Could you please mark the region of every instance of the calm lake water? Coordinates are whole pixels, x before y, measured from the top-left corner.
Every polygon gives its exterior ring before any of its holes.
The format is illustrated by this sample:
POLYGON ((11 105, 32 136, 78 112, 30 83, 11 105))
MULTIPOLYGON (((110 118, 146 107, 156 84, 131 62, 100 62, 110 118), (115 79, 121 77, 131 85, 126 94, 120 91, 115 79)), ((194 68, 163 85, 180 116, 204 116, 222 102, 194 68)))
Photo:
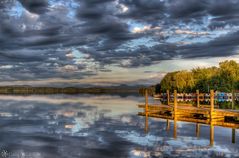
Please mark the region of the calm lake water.
POLYGON ((173 139, 173 122, 170 123, 170 131, 166 132, 166 120, 160 119, 149 119, 149 132, 144 134, 144 118, 136 114, 143 109, 138 109, 137 104, 144 102, 144 98, 137 96, 128 96, 122 97, 115 95, 43 95, 39 96, 0 96, 0 157, 52 158, 103 157, 103 158, 122 157, 129 157, 133 158, 144 157, 239 157, 239 133, 237 128, 236 133, 236 144, 231 143, 231 136, 232 130, 228 128, 215 127, 215 142, 213 147, 209 147, 209 126, 201 126, 199 139, 195 135, 195 124, 180 122, 177 123, 177 139, 173 139))

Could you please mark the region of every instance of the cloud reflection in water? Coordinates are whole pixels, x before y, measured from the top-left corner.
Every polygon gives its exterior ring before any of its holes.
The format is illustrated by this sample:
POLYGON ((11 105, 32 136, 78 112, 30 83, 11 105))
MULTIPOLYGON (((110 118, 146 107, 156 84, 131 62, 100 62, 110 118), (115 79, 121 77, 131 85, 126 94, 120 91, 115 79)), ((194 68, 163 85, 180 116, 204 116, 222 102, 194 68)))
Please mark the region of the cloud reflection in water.
MULTIPOLYGON (((0 149, 7 151, 13 155, 23 153, 32 157, 48 157, 50 158, 61 157, 158 157, 168 156, 181 157, 189 156, 204 157, 218 157, 218 153, 223 157, 239 156, 238 153, 239 144, 230 144, 230 129, 216 128, 215 134, 224 139, 229 141, 222 141, 221 139, 215 140, 215 145, 212 149, 207 146, 209 133, 207 127, 202 127, 201 132, 201 136, 199 139, 195 137, 193 125, 179 122, 178 125, 178 139, 174 141, 172 131, 168 132, 165 131, 166 124, 165 120, 150 119, 150 133, 144 134, 144 118, 136 115, 139 110, 136 105, 143 99, 135 96, 130 96, 122 98, 118 96, 71 95, 51 95, 47 96, 0 96, 0 142, 1 140, 0 149)), ((238 133, 235 138, 238 139, 238 133)))

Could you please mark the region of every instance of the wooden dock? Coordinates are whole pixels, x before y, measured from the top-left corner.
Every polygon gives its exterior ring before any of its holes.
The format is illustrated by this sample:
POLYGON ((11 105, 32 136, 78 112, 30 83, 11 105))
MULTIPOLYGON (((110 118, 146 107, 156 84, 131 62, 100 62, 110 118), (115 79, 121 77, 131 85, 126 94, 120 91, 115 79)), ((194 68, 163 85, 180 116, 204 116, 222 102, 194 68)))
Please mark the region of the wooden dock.
POLYGON ((174 101, 172 105, 169 101, 170 94, 168 90, 167 93, 168 98, 167 101, 167 105, 159 104, 148 104, 148 92, 146 89, 145 94, 145 104, 138 105, 138 107, 143 109, 143 112, 139 112, 138 115, 145 116, 145 131, 148 132, 148 117, 151 117, 165 119, 167 120, 167 130, 169 130, 169 121, 172 120, 174 121, 174 138, 178 137, 177 136, 177 121, 181 121, 193 123, 196 123, 196 135, 199 136, 200 130, 200 124, 210 125, 210 145, 212 146, 214 143, 214 126, 219 126, 223 127, 232 128, 232 143, 235 143, 235 130, 239 128, 239 120, 238 122, 239 114, 239 110, 231 110, 215 109, 214 100, 214 92, 212 89, 210 92, 210 105, 206 108, 199 105, 199 91, 197 91, 197 103, 196 107, 192 106, 189 106, 185 104, 178 104, 177 97, 177 92, 178 91, 174 90, 174 101))

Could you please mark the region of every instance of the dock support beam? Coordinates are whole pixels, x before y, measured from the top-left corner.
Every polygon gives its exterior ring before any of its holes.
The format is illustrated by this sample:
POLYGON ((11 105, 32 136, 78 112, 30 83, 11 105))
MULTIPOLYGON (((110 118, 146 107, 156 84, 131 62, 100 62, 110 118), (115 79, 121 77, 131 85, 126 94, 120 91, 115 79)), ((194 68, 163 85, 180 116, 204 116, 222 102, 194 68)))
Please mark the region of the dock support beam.
POLYGON ((174 90, 174 108, 173 106, 174 114, 174 137, 176 140, 177 136, 177 90, 174 90))
MULTIPOLYGON (((234 109, 235 107, 235 91, 233 88, 232 93, 232 107, 230 108, 234 109)), ((234 127, 232 130, 232 142, 234 145, 235 141, 235 136, 236 130, 234 127)))
POLYGON ((210 114, 212 115, 214 111, 214 90, 210 90, 210 111, 211 113, 210 114))
POLYGON ((174 90, 174 117, 176 115, 177 107, 177 90, 174 90))
POLYGON ((213 146, 214 144, 214 128, 213 124, 210 124, 210 146, 213 146))
POLYGON ((236 133, 236 129, 232 129, 232 142, 234 145, 235 141, 236 133))
MULTIPOLYGON (((200 106, 200 101, 199 94, 199 90, 196 90, 197 104, 197 108, 201 107, 200 106)), ((196 125, 196 136, 199 137, 200 133, 200 125, 198 122, 196 125)))
POLYGON ((167 123, 166 130, 169 131, 170 129, 170 122, 167 118, 167 123))
MULTIPOLYGON (((233 88, 232 93, 232 107, 230 108, 234 109, 235 105, 235 92, 233 88)), ((236 130, 234 127, 232 130, 232 142, 234 145, 235 141, 235 136, 236 130)))
POLYGON ((199 137, 200 135, 200 124, 198 122, 196 125, 196 137, 199 137))
POLYGON ((148 133, 148 89, 146 89, 145 92, 145 133, 148 133))
POLYGON ((214 144, 214 128, 213 121, 214 107, 214 90, 210 90, 210 146, 213 146, 214 144))

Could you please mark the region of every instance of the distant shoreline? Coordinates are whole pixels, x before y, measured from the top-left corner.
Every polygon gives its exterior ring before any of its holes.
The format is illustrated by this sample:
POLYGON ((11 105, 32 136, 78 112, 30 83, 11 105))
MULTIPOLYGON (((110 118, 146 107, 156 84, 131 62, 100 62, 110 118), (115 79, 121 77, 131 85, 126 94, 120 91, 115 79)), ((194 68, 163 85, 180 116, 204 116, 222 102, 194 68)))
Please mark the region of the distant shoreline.
POLYGON ((106 87, 91 87, 87 88, 69 87, 60 88, 56 87, 40 87, 22 86, 4 86, 0 87, 0 94, 85 94, 83 93, 90 94, 102 94, 121 93, 137 93, 139 92, 138 88, 128 88, 106 87))

